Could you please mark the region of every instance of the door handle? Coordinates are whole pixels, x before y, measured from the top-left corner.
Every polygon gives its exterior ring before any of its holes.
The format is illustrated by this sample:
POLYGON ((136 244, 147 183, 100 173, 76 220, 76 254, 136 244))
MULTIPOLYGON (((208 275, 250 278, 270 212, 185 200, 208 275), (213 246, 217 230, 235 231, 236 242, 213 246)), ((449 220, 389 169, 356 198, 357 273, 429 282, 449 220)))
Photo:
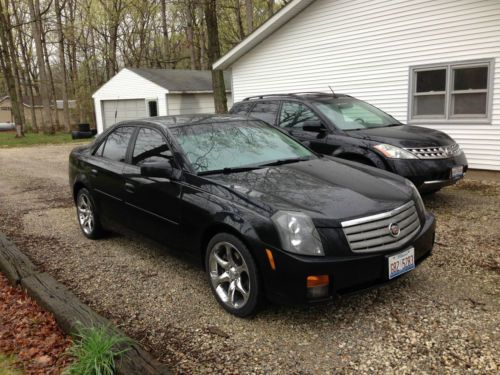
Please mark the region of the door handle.
POLYGON ((125 184, 125 190, 130 193, 134 193, 135 191, 135 185, 131 183, 127 182, 125 184))
POLYGON ((94 176, 98 174, 98 170, 93 168, 94 169, 91 169, 92 176, 93 174, 94 176))

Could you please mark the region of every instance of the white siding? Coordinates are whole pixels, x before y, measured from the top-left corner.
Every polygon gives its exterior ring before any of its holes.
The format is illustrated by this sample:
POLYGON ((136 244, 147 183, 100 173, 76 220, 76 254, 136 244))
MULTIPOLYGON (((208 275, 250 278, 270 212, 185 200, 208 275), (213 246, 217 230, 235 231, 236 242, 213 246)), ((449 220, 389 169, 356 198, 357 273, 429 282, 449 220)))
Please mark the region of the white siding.
POLYGON ((166 94, 167 90, 125 68, 118 73, 93 94, 95 108, 97 129, 99 133, 103 131, 103 114, 102 101, 111 100, 142 99, 154 99, 158 101, 158 114, 161 116, 167 114, 166 94))
MULTIPOLYGON (((210 113, 214 113, 215 111, 213 94, 168 94, 168 102, 167 106, 169 115, 189 114, 210 113)), ((231 95, 227 94, 229 108, 232 104, 231 95)))
POLYGON ((327 91, 330 84, 337 92, 349 94, 369 102, 390 113, 401 121, 407 122, 409 67, 415 65, 485 59, 495 59, 492 119, 491 124, 418 124, 444 131, 454 138, 465 150, 472 168, 500 170, 500 0, 316 0, 302 12, 232 65, 234 100, 238 101, 247 96, 260 94, 301 91, 327 91))

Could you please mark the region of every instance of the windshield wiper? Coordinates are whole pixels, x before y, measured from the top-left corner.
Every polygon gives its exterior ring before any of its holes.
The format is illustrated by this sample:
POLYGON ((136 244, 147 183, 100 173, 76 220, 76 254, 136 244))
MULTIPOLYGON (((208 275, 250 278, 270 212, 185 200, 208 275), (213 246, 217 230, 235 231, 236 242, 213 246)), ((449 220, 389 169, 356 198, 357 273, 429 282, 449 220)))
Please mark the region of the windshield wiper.
POLYGON ((310 157, 303 157, 299 158, 281 159, 280 159, 267 163, 261 164, 259 165, 260 167, 275 166, 287 164, 294 163, 302 161, 310 160, 310 157))
POLYGON ((236 173, 254 170, 259 169, 261 168, 260 164, 259 166, 253 166, 233 167, 228 167, 220 169, 215 170, 205 171, 198 172, 198 175, 222 174, 227 174, 236 173))
POLYGON ((401 126, 404 124, 400 123, 394 123, 392 124, 387 125, 384 127, 388 127, 401 126))

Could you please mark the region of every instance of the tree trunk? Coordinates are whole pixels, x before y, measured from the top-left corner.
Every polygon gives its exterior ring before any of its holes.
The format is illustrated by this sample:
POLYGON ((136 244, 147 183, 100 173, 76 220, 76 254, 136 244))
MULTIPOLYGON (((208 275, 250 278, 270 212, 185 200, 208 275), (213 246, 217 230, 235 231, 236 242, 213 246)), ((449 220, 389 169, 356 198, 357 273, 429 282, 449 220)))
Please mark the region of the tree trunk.
POLYGON ((212 73, 212 83, 214 98, 214 102, 216 113, 223 113, 227 112, 227 102, 223 72, 219 70, 214 71, 212 66, 215 61, 221 57, 220 48, 218 26, 216 0, 205 0, 204 6, 205 20, 207 29, 208 45, 207 51, 208 59, 212 73))
POLYGON ((268 0, 267 5, 268 3, 268 18, 272 17, 274 13, 274 5, 275 1, 273 0, 268 0))
POLYGON ((39 73, 39 89, 43 107, 43 115, 42 124, 44 133, 49 134, 53 134, 55 133, 52 121, 51 120, 51 114, 49 94, 49 84, 47 80, 47 76, 43 50, 42 33, 42 29, 39 4, 39 0, 28 0, 28 3, 30 11, 33 38, 35 42, 36 56, 39 73))
POLYGON ((11 53, 9 45, 9 38, 8 34, 12 31, 6 27, 11 23, 6 20, 8 16, 6 8, 5 10, 1 1, 0 2, 0 55, 0 62, 1 68, 7 87, 10 98, 12 111, 16 128, 16 137, 24 137, 23 129, 21 104, 22 98, 18 98, 18 91, 16 88, 13 66, 13 59, 15 58, 11 53))
POLYGON ((52 123, 55 124, 55 130, 61 130, 59 119, 57 107, 57 99, 54 81, 52 71, 51 64, 50 64, 44 28, 41 22, 42 27, 41 28, 42 32, 41 37, 42 35, 42 43, 47 72, 48 82, 50 86, 50 96, 52 99, 51 111, 52 119, 52 123))
MULTIPOLYGON (((66 67, 65 61, 64 42, 64 37, 62 27, 62 19, 61 14, 62 8, 60 7, 59 0, 55 0, 54 6, 55 6, 56 19, 57 31, 59 47, 59 57, 62 77, 63 79, 63 88, 62 92, 63 102, 63 110, 64 128, 66 131, 70 131, 70 115, 68 99, 68 87, 66 67)), ((57 105, 56 107, 56 116, 57 114, 57 105)))
POLYGON ((166 1, 167 0, 161 0, 161 17, 162 27, 163 39, 164 57, 166 61, 165 65, 166 69, 171 68, 170 43, 169 38, 169 34, 167 22, 166 1))
POLYGON ((249 33, 253 32, 254 27, 253 22, 253 1, 251 0, 245 0, 246 8, 247 31, 247 34, 251 34, 249 33))
POLYGON ((235 10, 236 20, 238 28, 238 32, 240 41, 244 39, 245 35, 242 18, 241 11, 241 7, 240 0, 235 0, 236 3, 234 8, 235 10))

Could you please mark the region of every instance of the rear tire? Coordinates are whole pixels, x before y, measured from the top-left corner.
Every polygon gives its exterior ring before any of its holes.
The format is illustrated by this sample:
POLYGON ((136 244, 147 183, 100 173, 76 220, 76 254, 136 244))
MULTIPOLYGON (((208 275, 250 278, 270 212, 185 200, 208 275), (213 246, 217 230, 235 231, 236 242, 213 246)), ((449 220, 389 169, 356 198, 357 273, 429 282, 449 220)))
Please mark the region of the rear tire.
POLYGON ((94 202, 90 193, 88 189, 82 188, 78 191, 76 200, 77 216, 78 222, 83 233, 87 238, 92 239, 97 239, 103 237, 104 231, 100 221, 100 219, 96 211, 94 202))
POLYGON ((245 245, 236 236, 226 233, 221 233, 214 236, 208 244, 205 257, 205 266, 209 282, 213 293, 218 303, 228 312, 239 317, 247 317, 253 315, 257 310, 259 303, 261 293, 260 281, 256 264, 251 254, 245 245))

